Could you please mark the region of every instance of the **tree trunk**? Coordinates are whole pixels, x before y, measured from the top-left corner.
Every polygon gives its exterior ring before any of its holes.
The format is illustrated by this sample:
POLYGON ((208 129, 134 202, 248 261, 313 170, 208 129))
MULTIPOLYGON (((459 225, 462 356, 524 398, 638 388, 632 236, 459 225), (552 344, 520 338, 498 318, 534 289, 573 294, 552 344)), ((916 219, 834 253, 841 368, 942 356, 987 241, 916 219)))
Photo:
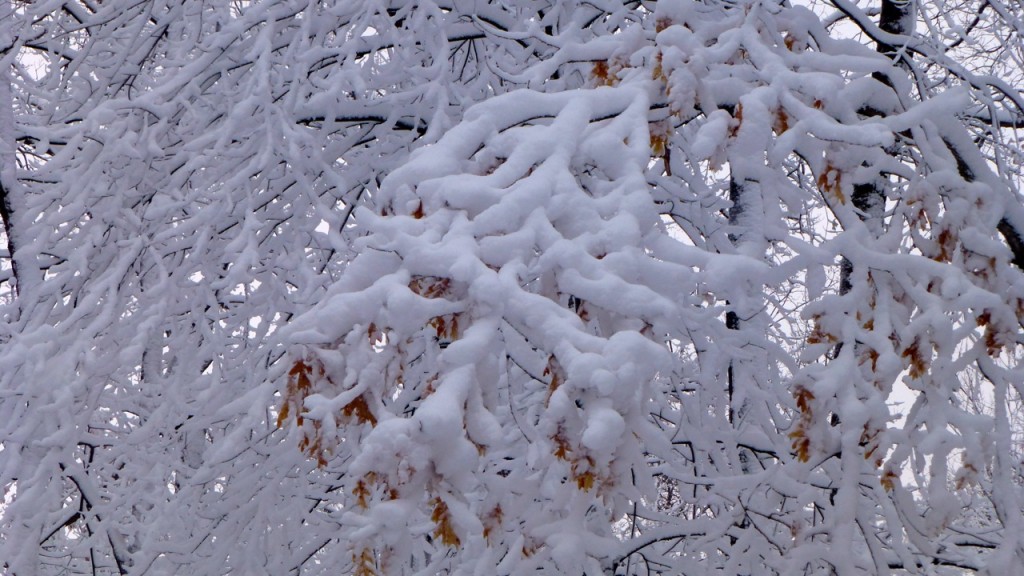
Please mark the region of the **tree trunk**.
POLYGON ((17 136, 14 118, 14 104, 8 59, 13 48, 15 35, 11 28, 15 21, 12 3, 8 0, 0 2, 0 51, 5 67, 0 73, 0 214, 6 235, 7 247, 14 277, 16 294, 22 299, 32 291, 31 286, 41 280, 38 268, 34 263, 35 258, 25 254, 28 236, 23 229, 30 224, 30 213, 25 207, 25 199, 20 193, 17 176, 17 136))

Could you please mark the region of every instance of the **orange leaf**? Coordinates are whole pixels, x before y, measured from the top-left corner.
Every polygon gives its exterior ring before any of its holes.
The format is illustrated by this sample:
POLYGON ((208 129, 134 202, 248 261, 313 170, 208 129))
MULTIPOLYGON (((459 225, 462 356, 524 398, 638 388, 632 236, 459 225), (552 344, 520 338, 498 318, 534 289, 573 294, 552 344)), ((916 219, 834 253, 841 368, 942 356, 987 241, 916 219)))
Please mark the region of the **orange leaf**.
POLYGON ((890 492, 894 489, 897 479, 897 475, 891 470, 886 470, 880 479, 881 484, 885 490, 890 492))
POLYGON ((375 556, 373 552, 370 548, 363 548, 359 554, 353 554, 353 564, 355 565, 354 576, 377 576, 375 556))
POLYGON ((496 505, 487 515, 484 520, 484 526, 483 535, 486 540, 491 541, 491 537, 497 529, 500 529, 503 518, 503 511, 500 505, 496 505))
POLYGON ((927 363, 920 349, 920 339, 915 339, 911 345, 904 350, 901 356, 909 360, 909 375, 915 379, 919 378, 927 372, 927 363))
POLYGON ((452 525, 451 520, 450 512, 445 502, 439 497, 435 497, 434 502, 434 509, 431 518, 435 524, 434 537, 439 538, 444 545, 454 547, 460 546, 461 542, 452 525))
POLYGON ((360 395, 347 404, 342 410, 342 414, 347 417, 354 417, 360 423, 370 423, 371 426, 376 426, 377 420, 370 408, 364 396, 360 395))
POLYGON ((843 204, 847 201, 842 191, 842 172, 838 169, 829 163, 819 177, 817 182, 819 190, 828 198, 832 198, 843 204))

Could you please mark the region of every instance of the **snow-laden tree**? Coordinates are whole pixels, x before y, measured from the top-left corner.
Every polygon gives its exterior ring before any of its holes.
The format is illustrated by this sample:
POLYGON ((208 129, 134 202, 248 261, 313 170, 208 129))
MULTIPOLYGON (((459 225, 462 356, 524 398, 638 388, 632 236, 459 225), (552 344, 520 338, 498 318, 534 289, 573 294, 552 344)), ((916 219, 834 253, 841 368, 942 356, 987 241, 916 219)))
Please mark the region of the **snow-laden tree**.
MULTIPOLYGON (((0 481, 5 494, 0 558, 14 574, 65 568, 120 572, 241 569, 248 561, 277 574, 301 565, 320 543, 289 531, 280 535, 281 554, 244 553, 277 538, 277 528, 303 522, 311 488, 302 456, 279 445, 271 411, 277 385, 265 371, 281 354, 267 344, 268 334, 319 298, 349 260, 351 211, 419 141, 430 141, 460 117, 463 106, 510 87, 491 70, 495 59, 508 66, 551 50, 483 31, 520 21, 517 11, 497 7, 465 14, 429 3, 336 2, 86 2, 9 3, 2 19, 4 91, 2 201, 6 240, 4 312, 0 353, 4 357, 0 481), (272 460, 272 482, 251 473, 272 460)), ((319 539, 328 529, 305 533, 319 539)))
POLYGON ((883 1, 877 19, 850 0, 821 2, 833 17, 772 0, 628 2, 46 2, 9 5, 4 19, 3 214, 10 264, 0 348, 0 482, 4 487, 0 553, 6 572, 325 574, 1008 574, 1024 562, 1021 475, 1014 416, 1024 384, 1020 363, 1024 292, 1024 212, 1019 198, 1020 46, 999 43, 1022 32, 1019 7, 992 0, 962 22, 937 3, 883 1))

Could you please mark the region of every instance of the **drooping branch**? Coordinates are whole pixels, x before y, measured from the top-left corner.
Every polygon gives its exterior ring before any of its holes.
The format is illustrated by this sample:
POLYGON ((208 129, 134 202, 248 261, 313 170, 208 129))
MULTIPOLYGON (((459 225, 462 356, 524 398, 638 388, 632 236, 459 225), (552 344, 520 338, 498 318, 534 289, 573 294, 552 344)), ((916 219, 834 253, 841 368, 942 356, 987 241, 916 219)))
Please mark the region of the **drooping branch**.
POLYGON ((1013 254, 1012 263, 1024 271, 1024 237, 1020 232, 1008 219, 1004 218, 997 224, 997 229, 1003 237, 1013 254))
MULTIPOLYGON (((1012 254, 1011 262, 1020 269, 1024 271, 1024 234, 1021 233, 1022 223, 1019 216, 1022 211, 1019 200, 1012 198, 1008 199, 1007 212, 997 225, 997 230, 1003 237, 1012 254)), ((977 151, 968 149, 964 137, 958 138, 952 134, 946 133, 943 138, 943 142, 956 163, 958 172, 961 178, 968 182, 978 181, 980 175, 987 171, 987 167, 977 151)))
POLYGON ((912 36, 893 34, 870 21, 869 17, 853 3, 848 0, 830 0, 833 6, 848 16, 853 23, 869 38, 878 45, 895 47, 909 55, 918 56, 942 66, 944 70, 961 81, 973 90, 984 92, 992 91, 1013 104, 1018 114, 1024 114, 1024 95, 1004 80, 990 75, 977 75, 962 64, 955 61, 947 55, 940 53, 927 44, 912 36))

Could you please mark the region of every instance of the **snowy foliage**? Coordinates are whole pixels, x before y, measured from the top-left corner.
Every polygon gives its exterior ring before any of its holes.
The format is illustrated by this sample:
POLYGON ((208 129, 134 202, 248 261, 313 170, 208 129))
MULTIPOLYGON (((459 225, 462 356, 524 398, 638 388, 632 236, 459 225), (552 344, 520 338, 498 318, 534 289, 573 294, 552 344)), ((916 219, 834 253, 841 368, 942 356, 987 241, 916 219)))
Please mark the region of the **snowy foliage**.
POLYGON ((675 574, 1011 574, 1024 563, 1023 412, 1024 211, 1019 192, 1023 14, 1014 3, 881 1, 879 17, 851 0, 823 0, 806 8, 772 0, 548 1, 131 1, 6 3, 0 22, 4 77, 0 78, 0 192, 6 247, 0 308, 0 572, 12 574, 675 574))

